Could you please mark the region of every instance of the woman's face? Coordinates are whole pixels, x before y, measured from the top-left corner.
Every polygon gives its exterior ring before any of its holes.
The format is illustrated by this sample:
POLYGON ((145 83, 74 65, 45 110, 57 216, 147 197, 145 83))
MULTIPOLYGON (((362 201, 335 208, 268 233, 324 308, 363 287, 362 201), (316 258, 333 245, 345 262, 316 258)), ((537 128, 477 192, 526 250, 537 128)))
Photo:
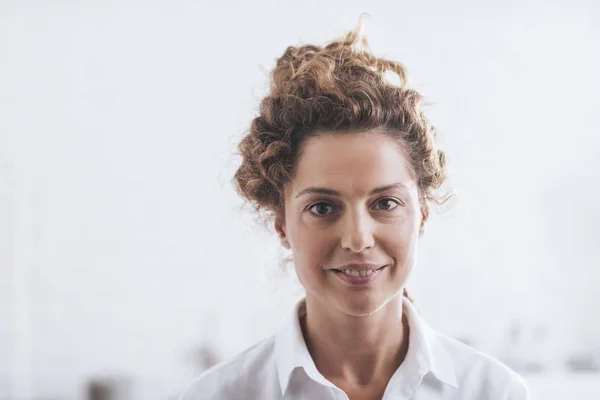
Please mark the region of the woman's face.
POLYGON ((275 226, 284 246, 291 249, 297 274, 307 293, 327 307, 332 307, 351 315, 368 315, 383 307, 403 289, 415 262, 418 241, 428 214, 427 206, 421 207, 417 185, 409 170, 409 164, 400 147, 393 139, 378 132, 365 132, 348 134, 328 133, 309 139, 297 164, 294 179, 286 186, 285 203, 285 220, 276 219, 275 226))

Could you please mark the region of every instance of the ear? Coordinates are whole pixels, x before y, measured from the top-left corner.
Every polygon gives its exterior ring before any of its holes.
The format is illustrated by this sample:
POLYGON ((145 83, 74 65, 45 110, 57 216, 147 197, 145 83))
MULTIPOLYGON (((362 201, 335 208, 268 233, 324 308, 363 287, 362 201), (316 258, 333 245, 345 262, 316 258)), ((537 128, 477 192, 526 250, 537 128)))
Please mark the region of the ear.
POLYGON ((420 237, 424 234, 425 226, 429 216, 429 206, 426 199, 421 202, 421 221, 419 229, 419 235, 420 237))
POLYGON ((286 231, 285 222, 282 217, 276 217, 275 220, 274 224, 274 228, 276 232, 280 239, 281 243, 285 248, 290 249, 291 246, 290 246, 286 231))

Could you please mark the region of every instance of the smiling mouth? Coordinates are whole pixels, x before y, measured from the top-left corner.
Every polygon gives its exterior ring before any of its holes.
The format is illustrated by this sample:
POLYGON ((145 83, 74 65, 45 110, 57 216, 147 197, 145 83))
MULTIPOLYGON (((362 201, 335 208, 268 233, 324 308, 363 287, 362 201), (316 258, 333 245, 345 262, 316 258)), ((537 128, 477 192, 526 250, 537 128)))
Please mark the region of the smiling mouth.
POLYGON ((354 277, 362 277, 369 276, 383 269, 384 268, 388 266, 386 265, 383 266, 379 268, 369 269, 334 269, 334 271, 345 274, 346 275, 354 277))
POLYGON ((382 273, 382 270, 390 265, 385 265, 378 268, 369 268, 345 269, 332 269, 333 274, 344 283, 355 287, 368 286, 375 282, 382 273))

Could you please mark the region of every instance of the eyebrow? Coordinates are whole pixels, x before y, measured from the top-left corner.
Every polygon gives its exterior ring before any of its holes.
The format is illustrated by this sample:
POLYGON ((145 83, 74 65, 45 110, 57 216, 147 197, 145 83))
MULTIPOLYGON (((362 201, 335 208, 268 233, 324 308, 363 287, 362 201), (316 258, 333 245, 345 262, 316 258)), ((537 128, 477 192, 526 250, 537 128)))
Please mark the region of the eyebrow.
MULTIPOLYGON (((308 187, 300 192, 296 197, 297 198, 307 194, 319 194, 336 196, 340 196, 339 192, 335 190, 321 187, 308 187)), ((376 194, 388 191, 394 189, 401 189, 405 190, 408 189, 407 186, 399 182, 388 185, 378 187, 372 190, 370 194, 376 194)))

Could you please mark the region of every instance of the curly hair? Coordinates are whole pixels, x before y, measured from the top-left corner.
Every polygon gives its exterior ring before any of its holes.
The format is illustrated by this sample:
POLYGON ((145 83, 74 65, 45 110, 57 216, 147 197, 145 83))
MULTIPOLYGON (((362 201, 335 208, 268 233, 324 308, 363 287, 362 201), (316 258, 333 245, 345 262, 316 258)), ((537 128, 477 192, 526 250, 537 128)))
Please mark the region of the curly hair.
POLYGON ((289 46, 278 60, 270 76, 270 93, 260 102, 259 115, 253 119, 249 131, 239 144, 238 149, 243 161, 234 176, 234 184, 239 194, 253 204, 258 211, 264 211, 273 216, 283 216, 285 187, 292 177, 306 139, 328 132, 344 132, 350 134, 354 132, 375 131, 381 132, 397 140, 409 160, 411 171, 418 185, 421 201, 441 201, 435 194, 446 178, 445 153, 435 146, 436 131, 424 116, 422 95, 408 86, 406 68, 400 63, 376 57, 369 52, 367 41, 362 33, 363 25, 361 20, 356 29, 323 47, 308 44, 298 47, 289 46), (395 74, 400 78, 400 84, 394 84, 385 76, 390 73, 395 74))

